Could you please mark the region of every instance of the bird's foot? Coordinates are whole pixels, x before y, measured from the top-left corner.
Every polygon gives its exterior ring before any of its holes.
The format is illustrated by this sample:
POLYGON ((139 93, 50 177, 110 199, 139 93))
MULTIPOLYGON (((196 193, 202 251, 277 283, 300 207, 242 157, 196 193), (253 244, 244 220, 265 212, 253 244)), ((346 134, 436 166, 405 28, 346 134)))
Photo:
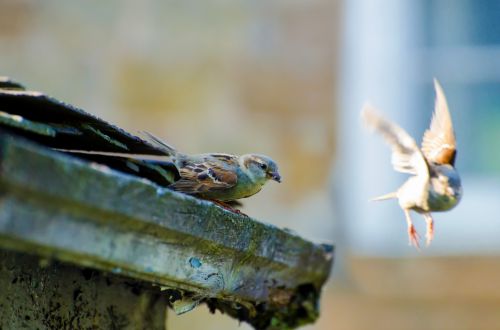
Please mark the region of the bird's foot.
POLYGON ((413 224, 412 224, 408 226, 409 245, 413 245, 417 250, 421 250, 420 249, 419 243, 420 237, 413 224))
POLYGON ((231 212, 236 214, 241 215, 248 217, 249 216, 228 204, 218 200, 211 200, 213 203, 231 212))
POLYGON ((405 209, 404 210, 405 216, 406 218, 408 231, 409 241, 409 245, 413 245, 416 249, 420 251, 419 240, 420 238, 412 222, 411 216, 410 215, 409 210, 405 209))
POLYGON ((426 246, 429 246, 434 236, 434 222, 432 216, 429 214, 424 214, 424 216, 426 223, 427 227, 426 234, 426 246))

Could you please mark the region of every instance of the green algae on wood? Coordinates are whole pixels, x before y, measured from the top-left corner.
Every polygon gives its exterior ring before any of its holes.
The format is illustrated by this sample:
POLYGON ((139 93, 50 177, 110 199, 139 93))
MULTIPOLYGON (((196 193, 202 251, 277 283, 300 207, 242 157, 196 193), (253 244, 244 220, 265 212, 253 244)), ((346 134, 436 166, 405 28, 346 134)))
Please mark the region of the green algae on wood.
POLYGON ((19 128, 29 132, 31 132, 42 135, 53 137, 56 135, 56 131, 50 126, 45 124, 39 123, 25 119, 18 115, 13 115, 0 111, 0 124, 15 128, 19 128))
POLYGON ((35 256, 6 250, 0 250, 0 288, 2 293, 0 297, 0 329, 145 329, 160 330, 165 328, 167 300, 161 298, 161 290, 149 283, 136 281, 132 283, 127 278, 101 272, 88 268, 83 268, 59 262, 53 259, 41 259, 35 256))
POLYGON ((333 247, 310 242, 295 234, 225 210, 212 203, 181 194, 156 185, 149 181, 115 171, 101 164, 86 162, 8 135, 0 135, 0 248, 32 253, 69 263, 79 267, 88 267, 162 287, 162 294, 171 306, 177 306, 179 311, 186 311, 200 303, 205 303, 212 309, 219 309, 230 315, 253 325, 258 329, 286 329, 312 322, 318 317, 318 302, 321 289, 329 274, 333 260, 333 247))

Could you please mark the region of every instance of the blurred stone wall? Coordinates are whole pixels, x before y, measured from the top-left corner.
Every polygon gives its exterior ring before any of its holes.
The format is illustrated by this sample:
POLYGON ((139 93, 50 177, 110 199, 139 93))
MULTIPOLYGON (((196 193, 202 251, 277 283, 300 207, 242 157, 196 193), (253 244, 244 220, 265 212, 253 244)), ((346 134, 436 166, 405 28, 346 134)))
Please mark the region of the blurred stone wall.
POLYGON ((335 143, 335 90, 340 1, 333 0, 293 1, 170 1, 148 0, 139 2, 130 0, 101 2, 97 1, 73 2, 21 0, 2 0, 0 4, 0 53, 1 73, 17 79, 31 87, 48 93, 98 115, 131 131, 147 130, 164 139, 185 153, 196 153, 212 151, 238 153, 256 152, 271 155, 278 163, 284 179, 283 184, 270 183, 261 193, 246 202, 245 213, 300 231, 306 230, 305 236, 327 238, 330 233, 323 227, 332 221, 327 191, 329 174, 335 143))
MULTIPOLYGON (((268 222, 287 227, 304 236, 315 239, 330 239, 332 234, 333 218, 328 188, 335 143, 337 45, 340 26, 340 0, 206 1, 164 1, 156 0, 134 1, 130 0, 70 2, 64 1, 0 0, 0 75, 8 75, 33 89, 42 91, 93 113, 130 131, 148 130, 186 153, 217 152, 243 153, 254 152, 268 154, 278 162, 284 181, 280 184, 270 182, 259 194, 245 201, 244 212, 268 222)), ((202 313, 203 327, 209 330, 212 318, 202 313)), ((188 329, 198 317, 194 316, 187 320, 188 329)), ((222 320, 216 319, 212 325, 218 330, 222 320)))
MULTIPOLYGON (((279 162, 284 179, 282 184, 269 183, 260 193, 246 201, 244 211, 265 221, 288 227, 309 238, 326 239, 333 237, 333 210, 328 188, 332 163, 335 158, 335 144, 357 150, 355 141, 369 141, 372 137, 361 134, 359 125, 352 132, 349 124, 342 128, 355 138, 337 142, 338 90, 347 95, 353 92, 360 93, 361 84, 352 85, 356 74, 344 78, 347 84, 340 89, 337 83, 339 54, 343 51, 355 62, 360 55, 373 57, 379 53, 349 53, 340 48, 339 36, 345 16, 344 7, 340 0, 202 1, 125 0, 80 2, 20 0, 0 0, 0 74, 9 75, 34 88, 81 107, 131 131, 147 130, 161 137, 182 151, 191 153, 213 151, 241 153, 258 152, 269 154, 279 162)), ((469 257, 459 258, 346 258, 344 279, 334 274, 337 283, 326 288, 322 301, 322 316, 314 329, 494 329, 499 323, 500 294, 494 280, 500 274, 497 257, 469 257)), ((203 307, 179 318, 170 313, 169 326, 175 329, 249 329, 226 317, 213 317, 203 307)), ((352 12, 351 28, 358 32, 365 16, 381 24, 397 25, 398 21, 386 20, 388 9, 369 0, 371 11, 352 12)), ((397 223, 394 234, 385 231, 380 240, 391 240, 406 255, 415 255, 406 245, 400 211, 393 218, 386 215, 383 221, 397 223)), ((368 42, 380 46, 381 38, 394 47, 391 35, 376 35, 378 30, 369 24, 362 28, 371 32, 368 42)), ((387 183, 398 178, 389 169, 388 151, 384 149, 382 161, 387 183)), ((362 99, 351 108, 342 109, 344 115, 350 111, 358 124, 357 108, 367 96, 363 91, 362 99)), ((381 70, 387 79, 387 74, 382 67, 361 62, 358 70, 381 70)), ((336 230, 339 246, 345 249, 349 242, 342 231, 336 230)), ((352 234, 361 239, 373 240, 376 235, 370 230, 368 238, 355 229, 352 234)), ((376 219, 363 218, 361 224, 383 225, 376 219)), ((391 48, 397 59, 404 59, 399 48, 391 48)), ((455 241, 457 246, 472 238, 463 236, 455 241)), ((346 175, 358 173, 349 163, 346 175)), ((358 194, 364 204, 363 209, 368 208, 367 198, 358 194)), ((356 40, 344 40, 345 46, 351 46, 356 40)), ((392 80, 390 84, 401 85, 404 81, 392 80)), ((389 1, 393 6, 402 2, 389 1)))

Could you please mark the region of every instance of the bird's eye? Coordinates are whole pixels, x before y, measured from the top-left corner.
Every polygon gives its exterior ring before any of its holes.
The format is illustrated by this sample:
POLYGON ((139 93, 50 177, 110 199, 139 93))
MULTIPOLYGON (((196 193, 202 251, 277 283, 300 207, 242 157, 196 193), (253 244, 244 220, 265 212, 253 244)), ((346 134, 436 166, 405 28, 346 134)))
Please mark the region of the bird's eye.
POLYGON ((266 170, 267 168, 267 164, 263 163, 261 163, 260 166, 261 169, 266 170))

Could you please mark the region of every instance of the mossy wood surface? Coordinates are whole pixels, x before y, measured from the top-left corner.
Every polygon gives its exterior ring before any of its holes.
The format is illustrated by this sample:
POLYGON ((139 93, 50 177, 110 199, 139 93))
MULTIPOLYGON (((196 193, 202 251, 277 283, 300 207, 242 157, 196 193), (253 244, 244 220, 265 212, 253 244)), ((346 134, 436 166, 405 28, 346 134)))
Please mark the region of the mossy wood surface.
POLYGON ((105 166, 80 160, 8 134, 0 134, 0 249, 22 252, 60 261, 82 268, 90 268, 129 279, 158 286, 165 300, 178 312, 188 311, 201 302, 252 324, 259 329, 286 329, 313 321, 317 317, 319 293, 331 269, 333 250, 331 246, 314 244, 292 233, 225 210, 211 203, 174 192, 143 179, 115 171, 105 166))
POLYGON ((151 284, 129 280, 125 278, 106 274, 89 268, 82 268, 52 260, 44 259, 22 253, 0 250, 0 286, 2 294, 0 296, 0 329, 125 329, 134 330, 139 329, 158 330, 165 329, 167 300, 163 298, 158 287, 152 287, 151 284))

